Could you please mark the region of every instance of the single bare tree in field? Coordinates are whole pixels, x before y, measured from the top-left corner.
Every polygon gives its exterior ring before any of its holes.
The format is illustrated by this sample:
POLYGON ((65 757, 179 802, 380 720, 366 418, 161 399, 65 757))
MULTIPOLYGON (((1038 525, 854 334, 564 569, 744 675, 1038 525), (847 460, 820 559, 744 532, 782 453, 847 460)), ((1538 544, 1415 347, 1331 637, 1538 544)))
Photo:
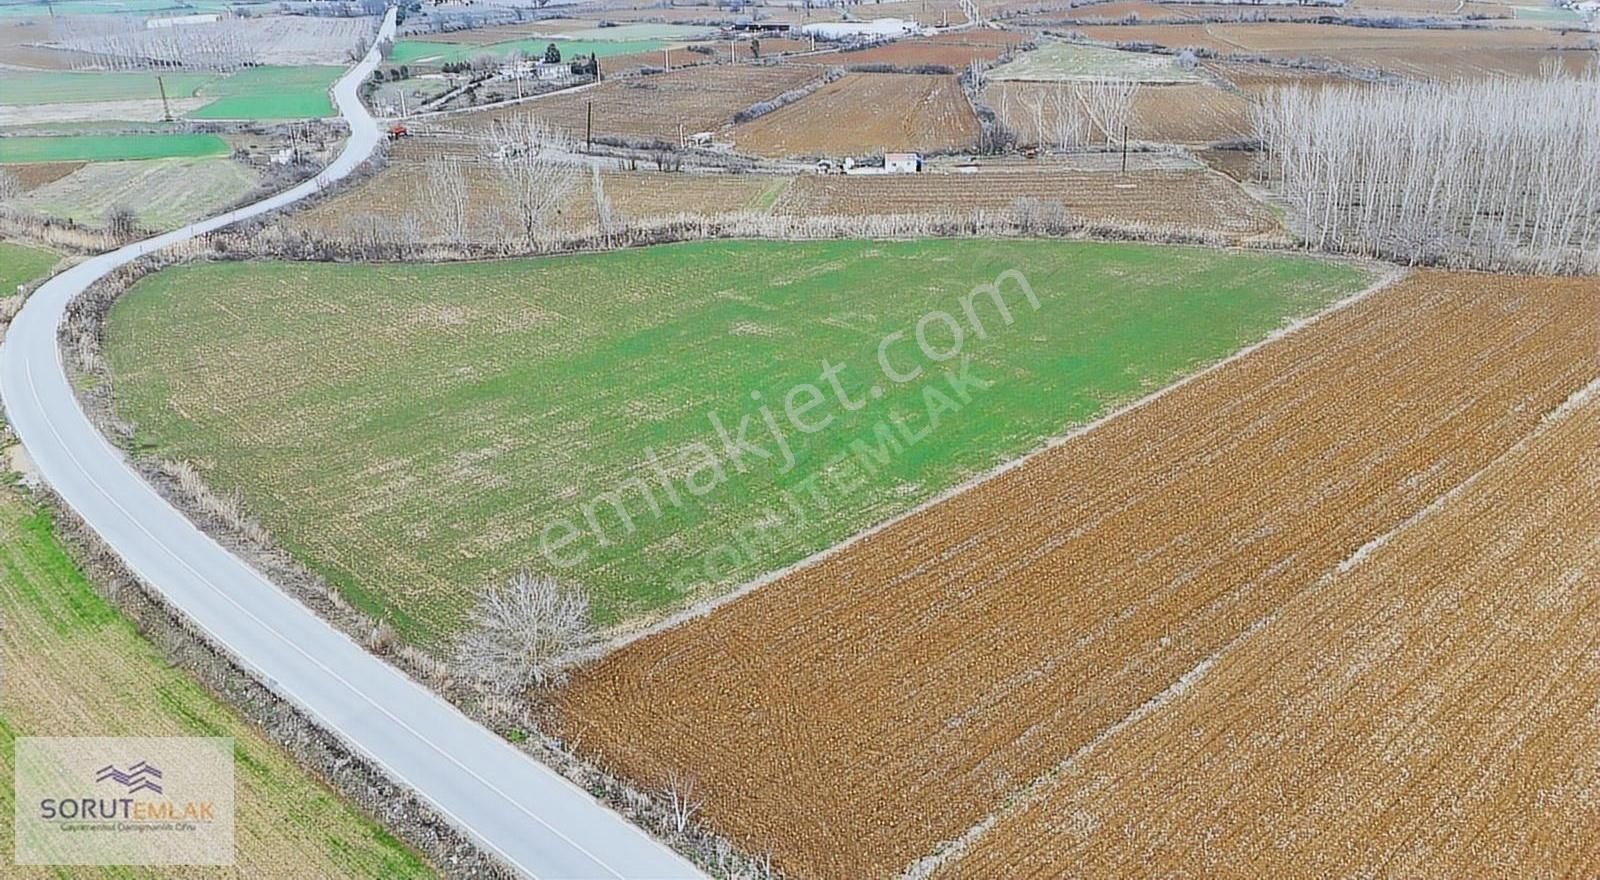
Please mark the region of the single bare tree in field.
POLYGON ((580 590, 557 583, 553 578, 521 572, 483 595, 472 615, 469 629, 457 648, 457 661, 461 671, 493 692, 514 693, 531 686, 543 686, 560 681, 563 659, 584 642, 589 634, 589 602, 580 590))
POLYGON ((529 113, 496 120, 490 129, 489 136, 493 158, 497 163, 502 183, 509 195, 515 221, 528 245, 535 245, 539 235, 575 184, 578 172, 572 158, 574 143, 566 133, 529 113))

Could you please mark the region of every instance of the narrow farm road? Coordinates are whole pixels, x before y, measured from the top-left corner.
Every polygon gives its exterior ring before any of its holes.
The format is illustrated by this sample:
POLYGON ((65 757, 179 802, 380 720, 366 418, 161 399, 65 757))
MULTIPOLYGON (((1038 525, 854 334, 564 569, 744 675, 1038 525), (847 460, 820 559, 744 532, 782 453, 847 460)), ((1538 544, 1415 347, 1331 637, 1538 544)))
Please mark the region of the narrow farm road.
MULTIPOLYGON (((137 574, 277 692, 424 799, 466 833, 524 874, 538 878, 673 878, 701 876, 694 867, 545 766, 528 757, 426 689, 361 648, 207 536, 153 490, 91 424, 73 395, 56 340, 68 303, 94 281, 142 255, 299 200, 352 171, 372 153, 381 135, 377 124, 359 102, 358 87, 380 61, 376 47, 336 84, 333 96, 352 133, 343 151, 318 178, 249 206, 89 259, 52 279, 36 291, 12 323, 0 352, 0 392, 9 420, 45 481, 137 574)), ((391 7, 378 38, 392 38, 397 20, 391 7)))

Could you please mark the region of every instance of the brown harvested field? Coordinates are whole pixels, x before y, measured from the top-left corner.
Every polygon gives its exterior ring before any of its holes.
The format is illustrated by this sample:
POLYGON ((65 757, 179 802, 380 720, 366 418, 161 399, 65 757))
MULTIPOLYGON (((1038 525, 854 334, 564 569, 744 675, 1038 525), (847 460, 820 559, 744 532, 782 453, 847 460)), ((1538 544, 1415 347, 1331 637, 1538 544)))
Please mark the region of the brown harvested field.
MULTIPOLYGON (((554 728, 607 765, 650 787, 693 776, 710 824, 752 852, 773 852, 780 869, 805 877, 891 876, 957 838, 1269 616, 1281 612, 1364 545, 1396 528, 1511 448, 1596 373, 1595 326, 1600 314, 1600 282, 1421 272, 934 505, 699 617, 628 645, 578 671, 550 708, 554 728)), ((1106 819, 1106 833, 1136 833, 1115 819, 1106 819)), ((1344 817, 1337 810, 1321 818, 1335 828, 1344 817)))
POLYGON ((1252 131, 1249 100, 1208 85, 1180 85, 1143 86, 1136 95, 1129 124, 1130 137, 1138 140, 1184 144, 1205 144, 1245 137, 1252 131))
POLYGON ((66 177, 83 167, 86 162, 52 162, 48 163, 31 163, 7 166, 6 171, 18 180, 24 192, 39 188, 66 177))
MULTIPOLYGON (((442 241, 445 232, 416 195, 425 191, 428 175, 426 161, 437 152, 473 156, 470 149, 418 138, 401 142, 392 148, 388 164, 370 180, 284 220, 288 228, 334 235, 363 227, 375 215, 396 228, 412 222, 421 241, 442 241)), ((605 171, 600 182, 616 219, 641 221, 685 214, 704 216, 766 210, 793 179, 784 176, 605 171)), ((520 234, 495 166, 490 160, 469 162, 465 170, 472 195, 468 234, 472 241, 494 243, 520 234)), ((550 224, 554 230, 585 231, 596 226, 598 216, 592 177, 587 171, 578 174, 569 194, 550 224)))
POLYGON ((1225 57, 1231 55, 1262 56, 1290 61, 1302 59, 1354 70, 1385 72, 1402 76, 1439 78, 1537 74, 1544 59, 1555 59, 1575 71, 1592 62, 1593 50, 1586 51, 1593 35, 1575 32, 1570 34, 1523 28, 1421 29, 1376 28, 1289 22, 1264 23, 1216 23, 1184 25, 1088 26, 1077 29, 1092 40, 1107 42, 1130 41, 1147 42, 1174 49, 1189 47, 1206 49, 1225 57))
POLYGON ((1591 877, 1600 858, 1600 700, 1600 592, 1600 397, 1594 397, 1491 466, 1475 483, 1343 573, 1287 602, 1272 622, 1222 656, 1186 692, 1058 769, 1057 779, 1011 810, 941 877, 1030 878, 1049 866, 1071 865, 1085 876, 1195 875, 1246 865, 1258 876, 1591 877))
POLYGON ((1087 25, 1074 29, 1092 41, 1108 44, 1127 43, 1147 43, 1176 50, 1185 48, 1202 49, 1224 55, 1240 51, 1239 47, 1210 32, 1210 24, 1192 24, 1087 25))
POLYGON ((1169 5, 1148 0, 1111 0, 1111 2, 1078 4, 1070 8, 1034 14, 1028 17, 1046 20, 1054 20, 1115 23, 1127 20, 1134 15, 1140 21, 1181 21, 1193 17, 1189 12, 1169 5))
POLYGON ((1004 46, 993 44, 984 45, 930 40, 902 40, 865 49, 841 52, 828 58, 830 62, 847 66, 880 64, 901 66, 942 65, 961 73, 974 60, 986 62, 996 60, 1005 50, 1004 46))
POLYGON ((1261 63, 1239 62, 1206 62, 1203 66, 1211 73, 1226 81, 1249 97, 1262 95, 1277 89, 1292 86, 1307 88, 1324 88, 1330 86, 1369 86, 1371 82, 1329 72, 1321 72, 1261 63))
POLYGON ((1437 79, 1539 76, 1548 64, 1557 64, 1569 74, 1580 75, 1596 66, 1596 53, 1592 50, 1575 48, 1561 49, 1541 49, 1523 48, 1468 50, 1445 48, 1395 49, 1358 49, 1342 51, 1333 59, 1344 66, 1356 69, 1377 71, 1421 79, 1437 79))
POLYGON ((1250 151, 1231 149, 1206 149, 1193 151, 1195 156, 1208 167, 1220 172, 1237 181, 1252 181, 1257 179, 1258 171, 1257 160, 1260 154, 1250 151))
MULTIPOLYGON (((648 68, 663 68, 669 59, 672 70, 688 67, 726 63, 729 59, 729 43, 699 43, 694 45, 711 49, 710 53, 690 51, 688 47, 673 48, 666 59, 660 50, 615 55, 602 58, 603 70, 607 76, 632 73, 648 68)), ((760 58, 769 59, 799 52, 810 52, 810 41, 781 38, 762 38, 760 45, 760 58)), ((734 59, 746 62, 753 60, 750 41, 740 41, 734 45, 734 59)), ((823 55, 798 60, 804 63, 836 63, 831 56, 823 55)))
POLYGON ((1452 29, 1396 29, 1298 23, 1216 23, 1207 26, 1207 30, 1223 42, 1248 51, 1285 53, 1296 52, 1313 54, 1354 49, 1446 49, 1469 50, 1585 46, 1589 35, 1578 33, 1564 35, 1523 29, 1491 28, 1452 29))
POLYGON ((856 17, 864 19, 879 18, 895 18, 911 21, 930 27, 939 27, 960 25, 968 21, 960 6, 959 0, 888 0, 888 2, 875 2, 865 9, 856 13, 856 17))
POLYGON ((56 70, 70 69, 75 61, 81 60, 76 53, 39 45, 54 40, 54 27, 47 17, 17 16, 13 17, 0 17, 0 65, 29 69, 56 70))
MULTIPOLYGON (((1244 137, 1250 133, 1249 102, 1246 98, 1208 84, 1146 84, 1136 93, 1129 125, 1129 138, 1138 141, 1180 144, 1205 144, 1244 137)), ((1066 87, 1062 84, 1015 81, 1003 81, 987 84, 983 93, 984 102, 994 109, 1004 123, 1026 144, 1039 144, 1038 121, 1033 110, 1040 107, 1046 142, 1052 137, 1056 108, 1063 105, 1078 113, 1076 101, 1057 102, 1053 92, 1066 87)))
POLYGON ((738 111, 820 78, 826 71, 818 65, 784 63, 773 65, 709 65, 642 77, 607 80, 595 88, 573 93, 563 93, 512 107, 479 111, 452 117, 448 124, 459 129, 487 128, 492 120, 506 115, 533 114, 582 138, 587 108, 592 101, 594 135, 677 143, 680 129, 687 134, 721 130, 738 111))
POLYGON ((979 136, 979 123, 955 76, 884 73, 848 73, 802 99, 733 128, 735 148, 742 153, 772 157, 793 156, 808 157, 848 155, 907 150, 930 153, 974 148, 979 136))
POLYGON ((1005 210, 1021 197, 1062 204, 1072 215, 1097 223, 1126 224, 1247 236, 1277 233, 1278 225, 1273 213, 1225 177, 1205 170, 1139 171, 1123 175, 1112 172, 1082 171, 1044 166, 1034 170, 999 171, 970 174, 937 174, 867 176, 809 175, 798 177, 773 208, 776 214, 868 215, 945 213, 964 214, 976 209, 1005 210))

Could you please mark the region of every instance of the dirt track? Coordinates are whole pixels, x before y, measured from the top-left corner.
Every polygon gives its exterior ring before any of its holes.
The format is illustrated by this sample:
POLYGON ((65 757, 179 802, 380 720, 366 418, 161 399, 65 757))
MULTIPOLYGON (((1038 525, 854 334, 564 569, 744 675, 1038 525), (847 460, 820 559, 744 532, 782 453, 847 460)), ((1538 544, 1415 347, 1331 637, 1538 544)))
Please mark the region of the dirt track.
POLYGON ((557 727, 581 748, 646 785, 662 786, 672 771, 693 776, 713 827, 799 876, 854 878, 892 875, 962 834, 1015 794, 1307 589, 1369 540, 1390 531, 1507 450, 1597 372, 1595 331, 1600 283, 1421 272, 1392 288, 1038 457, 1024 465, 688 624, 631 645, 582 671, 556 701, 557 727))
POLYGON ((1060 785, 1000 822, 946 876, 989 878, 1059 875, 1064 864, 1086 877, 1214 873, 1248 867, 1252 875, 1449 877, 1584 876, 1600 861, 1600 539, 1600 400, 1599 396, 1496 464, 1478 481, 1339 578, 1289 602, 1278 619, 1222 659, 1199 685, 1143 722, 1129 727, 1060 774, 1060 785))

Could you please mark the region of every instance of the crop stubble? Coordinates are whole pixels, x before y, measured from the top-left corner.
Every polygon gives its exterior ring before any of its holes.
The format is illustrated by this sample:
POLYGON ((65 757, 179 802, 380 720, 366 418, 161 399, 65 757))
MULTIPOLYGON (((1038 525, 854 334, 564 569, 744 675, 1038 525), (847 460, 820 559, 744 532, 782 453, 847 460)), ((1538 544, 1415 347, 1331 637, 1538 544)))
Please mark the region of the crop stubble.
POLYGON ((889 876, 959 836, 1015 794, 1299 594, 1373 538, 1389 531, 1502 454, 1595 373, 1595 283, 1422 272, 946 501, 688 623, 632 644, 583 669, 556 698, 551 721, 570 740, 645 785, 664 785, 673 773, 694 778, 714 827, 801 877, 889 876))

